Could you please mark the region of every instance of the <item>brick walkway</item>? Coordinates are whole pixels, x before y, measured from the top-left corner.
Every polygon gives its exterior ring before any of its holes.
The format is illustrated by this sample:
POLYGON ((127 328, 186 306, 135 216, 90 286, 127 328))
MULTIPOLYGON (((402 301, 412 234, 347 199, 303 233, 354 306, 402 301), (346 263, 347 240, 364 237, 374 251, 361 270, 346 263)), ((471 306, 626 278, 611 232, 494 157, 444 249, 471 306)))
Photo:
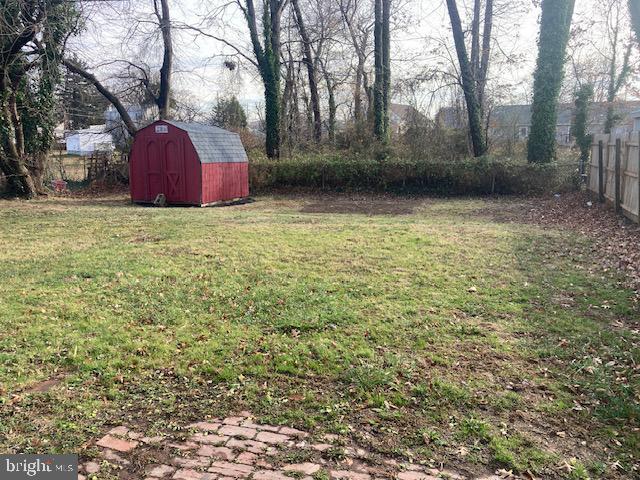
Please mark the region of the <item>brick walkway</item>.
MULTIPOLYGON (((79 480, 103 479, 108 478, 155 480, 163 479, 182 480, 366 480, 396 479, 405 480, 466 479, 464 475, 448 470, 440 470, 378 457, 356 446, 345 446, 338 436, 328 435, 316 440, 309 433, 286 427, 255 424, 250 414, 244 412, 240 416, 198 422, 188 426, 189 435, 178 442, 172 435, 149 437, 123 426, 115 427, 95 443, 100 452, 98 458, 80 465, 79 480)), ((484 480, 507 478, 503 476, 487 476, 484 480)))

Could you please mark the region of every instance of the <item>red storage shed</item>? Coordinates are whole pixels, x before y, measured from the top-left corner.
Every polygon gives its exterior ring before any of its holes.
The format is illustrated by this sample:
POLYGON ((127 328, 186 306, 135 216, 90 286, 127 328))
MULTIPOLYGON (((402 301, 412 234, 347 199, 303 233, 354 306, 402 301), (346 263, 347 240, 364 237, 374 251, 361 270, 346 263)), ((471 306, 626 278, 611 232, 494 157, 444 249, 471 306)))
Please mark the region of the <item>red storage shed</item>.
POLYGON ((154 123, 138 131, 135 137, 129 162, 130 178, 130 188, 132 200, 137 203, 153 203, 160 194, 164 194, 167 204, 178 205, 196 205, 201 206, 243 198, 249 196, 248 173, 248 159, 239 136, 235 133, 213 126, 162 120, 154 123))

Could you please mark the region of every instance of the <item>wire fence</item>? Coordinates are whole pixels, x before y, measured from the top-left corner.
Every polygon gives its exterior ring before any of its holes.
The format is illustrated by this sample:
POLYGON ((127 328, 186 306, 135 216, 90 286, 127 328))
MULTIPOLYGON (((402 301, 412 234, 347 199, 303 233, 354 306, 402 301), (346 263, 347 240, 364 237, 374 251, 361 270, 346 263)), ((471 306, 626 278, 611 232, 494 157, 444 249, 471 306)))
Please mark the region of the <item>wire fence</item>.
POLYGON ((97 180, 110 180, 125 183, 128 179, 128 156, 120 152, 95 152, 88 156, 80 156, 67 154, 63 152, 55 152, 50 158, 48 176, 52 179, 60 179, 68 182, 77 183, 90 183, 97 180))

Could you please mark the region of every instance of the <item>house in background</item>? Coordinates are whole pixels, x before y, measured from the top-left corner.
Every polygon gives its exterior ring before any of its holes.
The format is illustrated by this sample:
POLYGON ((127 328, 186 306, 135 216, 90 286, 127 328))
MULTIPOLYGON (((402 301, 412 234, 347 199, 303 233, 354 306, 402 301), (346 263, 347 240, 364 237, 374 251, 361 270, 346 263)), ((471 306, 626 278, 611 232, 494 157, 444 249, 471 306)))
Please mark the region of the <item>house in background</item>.
POLYGON ((106 125, 95 125, 88 128, 71 132, 66 136, 66 149, 68 154, 84 156, 89 156, 96 152, 112 152, 114 149, 114 143, 111 134, 107 129, 106 125))
MULTIPOLYGON (((104 112, 105 123, 107 130, 111 132, 115 145, 122 147, 129 141, 130 137, 123 123, 119 113, 111 104, 104 112)), ((140 129, 152 123, 157 118, 157 108, 149 107, 145 107, 138 105, 127 105, 125 107, 135 126, 140 129)))
MULTIPOLYGON (((526 141, 529 135, 531 127, 531 105, 506 105, 493 107, 488 113, 488 137, 495 142, 526 141)), ((628 101, 626 102, 615 102, 614 107, 615 113, 618 119, 612 133, 621 134, 640 129, 640 101, 628 101)), ((572 146, 574 142, 571 131, 575 108, 573 104, 559 104, 556 128, 556 140, 559 145, 572 146)), ((437 119, 441 126, 447 128, 460 129, 466 126, 466 111, 455 107, 448 107, 440 110, 437 119)), ((588 127, 589 133, 603 133, 606 121, 608 104, 603 102, 589 104, 588 127)))
POLYGON ((413 126, 424 124, 427 119, 427 117, 411 105, 391 103, 389 107, 389 123, 393 133, 401 134, 407 131, 407 129, 413 126))

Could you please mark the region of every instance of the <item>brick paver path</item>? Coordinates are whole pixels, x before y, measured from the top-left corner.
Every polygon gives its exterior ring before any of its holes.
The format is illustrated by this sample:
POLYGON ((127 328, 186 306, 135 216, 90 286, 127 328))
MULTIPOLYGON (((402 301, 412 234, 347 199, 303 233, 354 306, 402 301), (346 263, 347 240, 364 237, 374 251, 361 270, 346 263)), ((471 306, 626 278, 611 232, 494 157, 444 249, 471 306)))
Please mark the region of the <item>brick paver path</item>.
MULTIPOLYGON (((318 440, 306 432, 282 426, 256 424, 248 412, 241 415, 193 423, 187 427, 188 436, 178 440, 172 435, 150 437, 124 426, 113 428, 95 443, 99 450, 98 457, 80 465, 79 480, 106 479, 110 478, 152 480, 328 480, 379 480, 386 479, 409 480, 463 479, 470 478, 453 471, 400 462, 375 456, 357 446, 347 445, 336 435, 326 435, 318 440)), ((497 475, 482 478, 486 480, 505 478, 497 475)))

